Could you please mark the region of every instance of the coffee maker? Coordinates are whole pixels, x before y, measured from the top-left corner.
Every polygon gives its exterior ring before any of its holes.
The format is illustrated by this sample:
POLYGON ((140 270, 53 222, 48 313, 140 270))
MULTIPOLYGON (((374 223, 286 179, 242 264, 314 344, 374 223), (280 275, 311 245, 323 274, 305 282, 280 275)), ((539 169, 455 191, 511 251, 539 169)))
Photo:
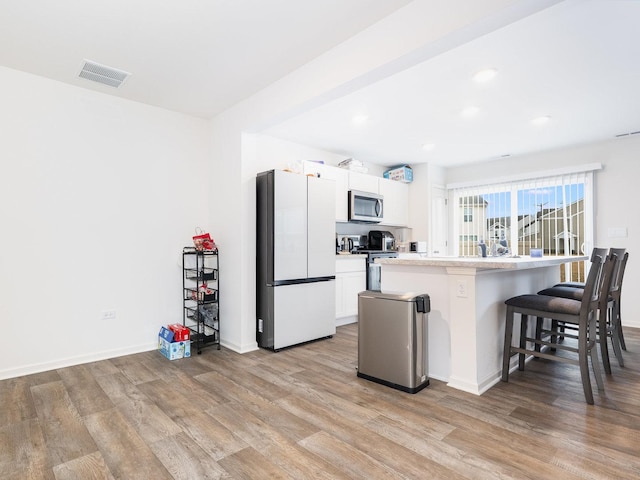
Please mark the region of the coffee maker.
POLYGON ((369 232, 368 243, 368 247, 370 250, 385 251, 395 251, 395 240, 394 236, 391 232, 387 231, 373 230, 369 232))

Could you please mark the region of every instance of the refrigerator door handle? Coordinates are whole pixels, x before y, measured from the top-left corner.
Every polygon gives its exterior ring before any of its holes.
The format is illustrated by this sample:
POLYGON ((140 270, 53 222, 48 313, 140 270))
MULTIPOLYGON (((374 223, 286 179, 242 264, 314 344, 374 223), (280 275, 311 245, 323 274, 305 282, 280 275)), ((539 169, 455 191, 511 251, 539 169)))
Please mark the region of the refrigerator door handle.
POLYGON ((321 282, 335 280, 335 276, 326 276, 324 277, 318 277, 297 279, 283 280, 277 280, 266 284, 268 285, 266 286, 273 287, 288 285, 292 285, 321 282))

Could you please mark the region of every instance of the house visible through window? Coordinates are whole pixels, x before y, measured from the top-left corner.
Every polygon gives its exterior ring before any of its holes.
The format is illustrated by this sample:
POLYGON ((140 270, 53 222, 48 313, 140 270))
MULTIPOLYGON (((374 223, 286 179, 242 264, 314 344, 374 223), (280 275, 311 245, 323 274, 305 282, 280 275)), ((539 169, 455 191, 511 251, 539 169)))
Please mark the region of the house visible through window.
MULTIPOLYGON (((453 224, 456 228, 455 234, 458 239, 452 253, 457 256, 476 256, 478 252, 478 241, 483 240, 487 245, 487 251, 494 255, 529 255, 532 248, 542 249, 544 256, 565 255, 569 256, 589 255, 593 241, 593 169, 576 173, 550 176, 492 184, 458 187, 453 187, 453 204, 460 207, 453 210, 453 224)), ((564 278, 584 279, 584 265, 572 272, 568 263, 564 278)))
POLYGON ((471 208, 465 207, 464 206, 463 213, 463 221, 466 222, 473 222, 473 211, 471 208))

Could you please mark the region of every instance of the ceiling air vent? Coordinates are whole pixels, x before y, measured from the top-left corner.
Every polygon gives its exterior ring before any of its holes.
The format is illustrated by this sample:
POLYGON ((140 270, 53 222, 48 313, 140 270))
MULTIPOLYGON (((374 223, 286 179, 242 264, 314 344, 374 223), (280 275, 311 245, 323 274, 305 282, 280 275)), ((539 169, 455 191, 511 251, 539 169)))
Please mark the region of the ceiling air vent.
POLYGON ((117 69, 85 59, 79 74, 79 77, 113 87, 117 88, 121 86, 131 74, 131 73, 117 69))

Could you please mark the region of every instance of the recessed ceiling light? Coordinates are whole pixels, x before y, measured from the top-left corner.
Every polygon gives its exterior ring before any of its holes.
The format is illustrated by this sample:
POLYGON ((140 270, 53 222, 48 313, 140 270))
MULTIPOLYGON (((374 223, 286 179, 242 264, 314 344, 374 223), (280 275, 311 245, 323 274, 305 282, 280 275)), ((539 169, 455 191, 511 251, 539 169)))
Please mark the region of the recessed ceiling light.
POLYGON ((353 124, 357 125, 361 125, 367 122, 368 118, 369 118, 367 115, 363 114, 357 114, 359 115, 355 115, 352 119, 353 124))
POLYGON ((469 106, 462 110, 461 115, 462 116, 466 118, 472 117, 476 115, 479 111, 479 108, 474 106, 469 106))
POLYGON ((433 150, 435 146, 435 144, 433 143, 426 143, 422 145, 423 150, 428 151, 433 150))
POLYGON ((488 68, 479 71, 473 76, 474 81, 481 83, 486 82, 494 78, 497 73, 497 70, 493 68, 488 68))
POLYGON ((549 115, 544 115, 535 118, 531 120, 531 123, 538 126, 543 125, 549 122, 551 118, 549 115))

